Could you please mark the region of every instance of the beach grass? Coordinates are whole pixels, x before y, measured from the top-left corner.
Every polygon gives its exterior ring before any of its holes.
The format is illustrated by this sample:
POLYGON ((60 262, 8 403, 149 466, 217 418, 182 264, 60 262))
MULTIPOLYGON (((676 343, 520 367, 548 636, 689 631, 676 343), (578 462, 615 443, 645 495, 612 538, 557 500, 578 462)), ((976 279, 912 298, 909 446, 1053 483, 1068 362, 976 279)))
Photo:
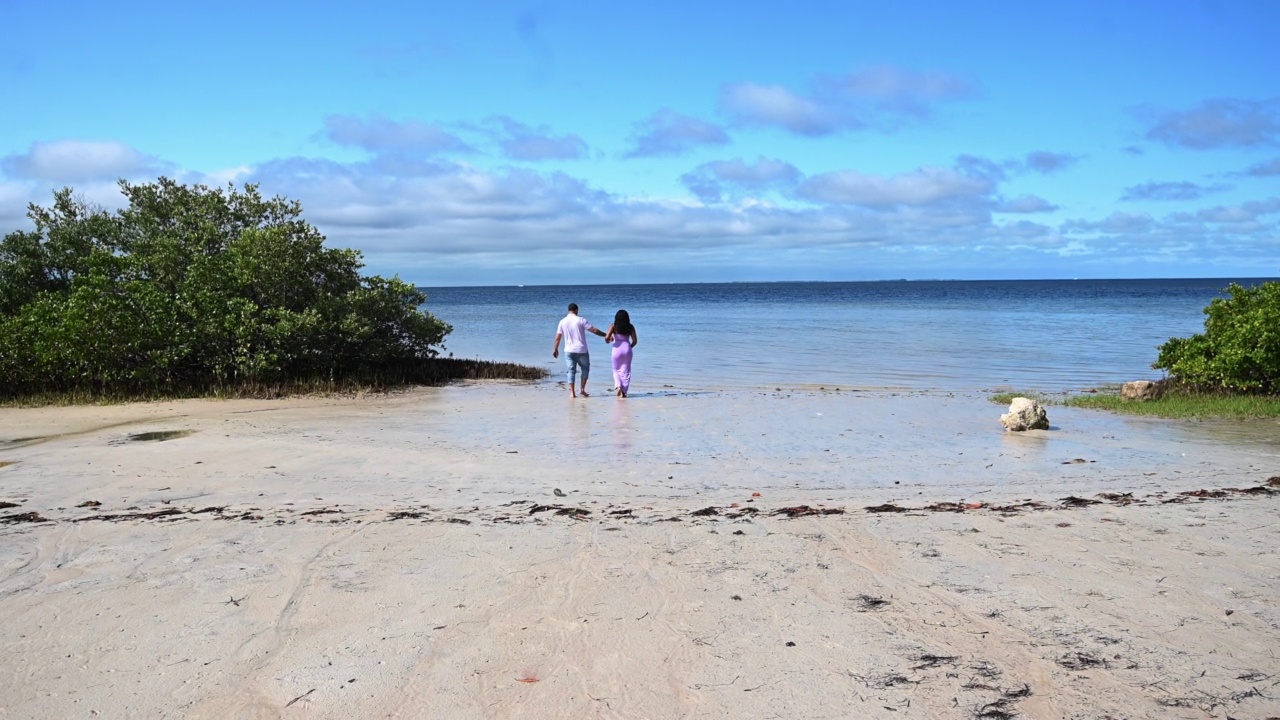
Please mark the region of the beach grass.
POLYGON ((1069 396, 1064 402, 1066 406, 1102 410, 1126 414, 1167 418, 1225 418, 1248 419, 1280 417, 1280 396, 1209 393, 1174 389, 1166 392, 1157 399, 1142 401, 1125 400, 1117 393, 1105 392, 1069 396))
POLYGON ((1023 397, 1035 400, 1043 404, 1059 404, 1060 400, 1056 402, 1045 394, 1032 391, 1024 392, 1003 392, 994 394, 989 397, 990 401, 994 403, 1007 405, 1011 403, 1014 398, 1023 397))
POLYGON ((1107 411, 1124 414, 1175 419, 1210 418, 1260 419, 1280 417, 1280 396, 1254 395, 1204 391, 1170 384, 1158 398, 1144 401, 1127 400, 1121 397, 1119 386, 1104 386, 1085 393, 1056 395, 1034 392, 1002 392, 990 396, 991 402, 1008 405, 1015 397, 1027 397, 1045 405, 1055 405, 1107 411))
POLYGON ((206 386, 190 386, 174 385, 142 391, 116 391, 79 387, 0 397, 0 407, 34 407, 102 404, 199 398, 231 399, 236 398, 276 398, 309 395, 337 395, 390 392, 415 386, 438 386, 456 382, 494 380, 539 381, 549 376, 545 369, 521 364, 473 359, 434 358, 413 363, 397 365, 375 373, 360 374, 342 378, 303 378, 272 382, 250 380, 206 386))

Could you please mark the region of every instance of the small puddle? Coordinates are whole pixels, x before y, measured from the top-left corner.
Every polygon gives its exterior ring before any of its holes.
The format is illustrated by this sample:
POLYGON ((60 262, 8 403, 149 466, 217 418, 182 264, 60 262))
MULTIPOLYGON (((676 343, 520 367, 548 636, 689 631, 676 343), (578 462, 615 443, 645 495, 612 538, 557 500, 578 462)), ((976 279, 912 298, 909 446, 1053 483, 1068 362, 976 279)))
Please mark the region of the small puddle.
POLYGON ((163 431, 156 431, 133 434, 127 436, 127 440, 133 442, 158 442, 171 440, 188 436, 194 433, 194 430, 165 430, 163 431))

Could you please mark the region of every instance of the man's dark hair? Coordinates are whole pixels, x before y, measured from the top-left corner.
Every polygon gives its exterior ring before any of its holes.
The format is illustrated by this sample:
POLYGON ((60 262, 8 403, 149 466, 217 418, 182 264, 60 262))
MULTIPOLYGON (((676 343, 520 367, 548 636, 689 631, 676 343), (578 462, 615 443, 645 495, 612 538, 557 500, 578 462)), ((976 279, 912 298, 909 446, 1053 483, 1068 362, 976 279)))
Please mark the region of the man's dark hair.
POLYGON ((569 303, 568 307, 568 311, 576 313, 579 309, 576 303, 569 303))

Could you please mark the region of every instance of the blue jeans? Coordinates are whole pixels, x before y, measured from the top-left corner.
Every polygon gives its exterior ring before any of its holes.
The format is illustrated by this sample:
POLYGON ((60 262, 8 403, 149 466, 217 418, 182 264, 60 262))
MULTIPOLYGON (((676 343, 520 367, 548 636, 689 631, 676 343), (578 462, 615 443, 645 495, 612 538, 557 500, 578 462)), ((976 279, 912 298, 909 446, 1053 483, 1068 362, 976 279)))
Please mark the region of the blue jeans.
POLYGON ((590 362, 588 353, 570 353, 566 352, 565 358, 568 369, 568 381, 571 386, 574 385, 577 370, 581 367, 582 378, 582 382, 586 382, 589 376, 590 362))

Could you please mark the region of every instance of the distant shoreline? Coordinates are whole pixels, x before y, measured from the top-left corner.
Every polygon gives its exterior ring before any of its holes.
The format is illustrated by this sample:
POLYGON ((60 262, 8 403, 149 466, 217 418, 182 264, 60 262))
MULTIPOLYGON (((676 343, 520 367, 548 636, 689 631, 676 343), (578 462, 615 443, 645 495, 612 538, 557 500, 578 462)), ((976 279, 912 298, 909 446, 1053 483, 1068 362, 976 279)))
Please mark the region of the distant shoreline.
POLYGON ((520 283, 477 285, 438 285, 414 284, 419 290, 444 289, 485 289, 489 288, 512 289, 526 288, 530 289, 573 288, 682 286, 791 285, 891 284, 984 283, 1000 284, 1057 283, 1148 283, 1185 281, 1190 282, 1220 282, 1224 287, 1231 282, 1244 283, 1254 283, 1280 280, 1280 276, 1240 277, 1222 277, 1105 278, 1041 278, 995 279, 896 278, 855 280, 753 280, 691 281, 667 283, 520 283))

